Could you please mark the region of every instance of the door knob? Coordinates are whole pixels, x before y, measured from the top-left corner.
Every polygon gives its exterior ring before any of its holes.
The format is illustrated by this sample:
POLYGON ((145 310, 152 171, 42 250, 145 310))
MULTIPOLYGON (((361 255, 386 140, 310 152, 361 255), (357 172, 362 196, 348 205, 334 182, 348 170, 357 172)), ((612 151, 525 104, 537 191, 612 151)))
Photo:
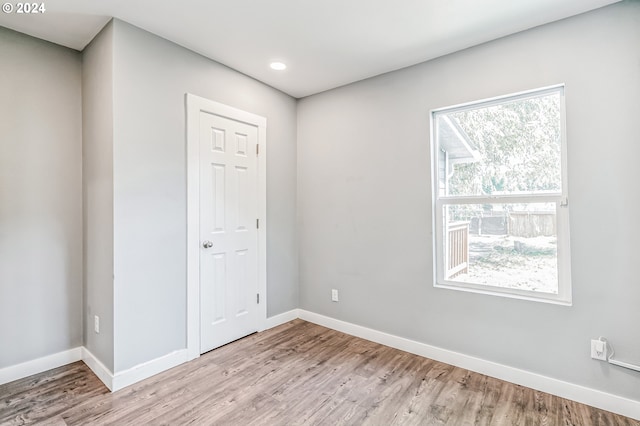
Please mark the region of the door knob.
POLYGON ((204 241, 202 245, 204 249, 210 248, 214 245, 213 244, 212 242, 207 240, 208 241, 204 241))

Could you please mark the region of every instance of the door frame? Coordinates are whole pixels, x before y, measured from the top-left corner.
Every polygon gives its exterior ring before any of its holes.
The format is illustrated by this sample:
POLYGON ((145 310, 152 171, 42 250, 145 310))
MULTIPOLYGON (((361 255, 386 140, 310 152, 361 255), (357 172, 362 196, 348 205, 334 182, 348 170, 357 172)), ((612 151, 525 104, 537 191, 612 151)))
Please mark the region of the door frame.
POLYGON ((267 316, 266 241, 267 236, 266 197, 266 118, 188 93, 185 94, 186 127, 187 209, 187 292, 186 341, 188 361, 200 357, 200 214, 199 202, 200 198, 199 135, 199 114, 203 111, 256 126, 258 130, 259 155, 257 159, 258 199, 258 290, 260 297, 258 309, 258 321, 256 328, 263 331, 267 316))

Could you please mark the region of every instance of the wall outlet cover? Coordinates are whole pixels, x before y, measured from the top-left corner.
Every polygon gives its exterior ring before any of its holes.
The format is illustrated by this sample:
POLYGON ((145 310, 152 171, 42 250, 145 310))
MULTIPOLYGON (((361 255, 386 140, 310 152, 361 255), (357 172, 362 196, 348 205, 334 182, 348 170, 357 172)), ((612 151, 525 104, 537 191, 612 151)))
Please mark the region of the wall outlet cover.
POLYGON ((591 342, 591 357, 598 360, 607 361, 607 346, 605 342, 594 338, 591 342))

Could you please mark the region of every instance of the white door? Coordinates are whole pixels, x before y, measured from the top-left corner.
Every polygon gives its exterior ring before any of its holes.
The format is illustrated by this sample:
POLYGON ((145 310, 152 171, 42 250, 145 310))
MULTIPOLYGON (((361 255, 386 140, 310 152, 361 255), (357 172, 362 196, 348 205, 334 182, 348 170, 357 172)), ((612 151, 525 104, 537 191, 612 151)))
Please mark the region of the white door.
POLYGON ((199 110, 200 207, 200 354, 252 333, 258 330, 258 210, 258 165, 257 156, 258 130, 257 126, 199 110))

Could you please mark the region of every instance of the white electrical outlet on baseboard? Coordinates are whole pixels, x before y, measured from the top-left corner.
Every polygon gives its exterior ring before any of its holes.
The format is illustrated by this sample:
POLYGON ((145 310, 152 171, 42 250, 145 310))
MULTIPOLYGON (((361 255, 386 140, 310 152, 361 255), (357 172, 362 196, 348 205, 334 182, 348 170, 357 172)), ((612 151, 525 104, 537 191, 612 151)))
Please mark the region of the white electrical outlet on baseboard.
POLYGON ((95 315, 94 318, 94 332, 97 334, 99 334, 100 331, 99 316, 95 315))
POLYGON ((332 289, 331 292, 331 299, 333 302, 337 302, 339 301, 339 297, 338 290, 336 289, 332 289))
POLYGON ((607 361, 607 346, 606 342, 600 340, 593 339, 591 342, 591 358, 599 360, 607 361))

